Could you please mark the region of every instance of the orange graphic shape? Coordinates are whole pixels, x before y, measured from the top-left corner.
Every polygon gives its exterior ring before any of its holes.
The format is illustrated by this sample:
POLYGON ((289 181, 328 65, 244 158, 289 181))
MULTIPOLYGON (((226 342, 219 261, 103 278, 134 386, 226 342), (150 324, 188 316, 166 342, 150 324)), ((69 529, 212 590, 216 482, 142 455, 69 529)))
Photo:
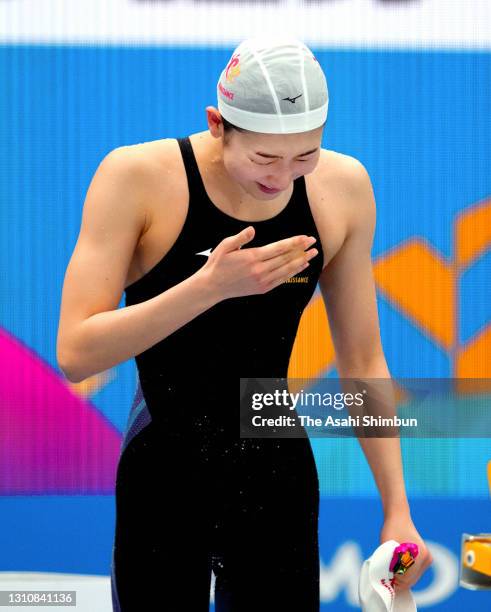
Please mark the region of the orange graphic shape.
POLYGON ((70 381, 66 381, 68 386, 79 396, 88 398, 96 394, 101 389, 114 379, 114 375, 110 370, 108 370, 94 375, 78 383, 71 383, 70 381))
POLYGON ((455 223, 455 255, 456 263, 461 267, 466 267, 471 264, 489 248, 491 247, 491 198, 459 213, 455 223))
MULTIPOLYGON (((326 369, 334 366, 335 352, 330 333, 324 302, 321 295, 314 295, 311 301, 307 306, 302 315, 290 359, 288 371, 288 379, 319 378, 326 369)), ((293 382, 289 387, 292 392, 296 392, 295 385, 293 382)))
POLYGON ((374 276, 379 288, 402 312, 434 340, 447 350, 453 346, 455 334, 455 298, 454 269, 439 254, 420 238, 414 238, 378 259, 374 265, 374 276))
POLYGON ((488 325, 463 347, 462 346, 456 358, 455 367, 455 376, 459 378, 491 378, 491 326, 488 325))

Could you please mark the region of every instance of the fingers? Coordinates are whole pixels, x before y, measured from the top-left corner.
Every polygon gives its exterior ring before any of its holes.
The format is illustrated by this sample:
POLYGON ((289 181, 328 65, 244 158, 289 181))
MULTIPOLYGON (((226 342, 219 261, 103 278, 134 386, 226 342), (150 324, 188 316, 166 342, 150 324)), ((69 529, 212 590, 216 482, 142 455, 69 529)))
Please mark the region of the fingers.
POLYGON ((419 559, 417 558, 415 564, 419 572, 422 573, 432 564, 433 560, 430 551, 425 547, 420 547, 420 552, 419 559))
POLYGON ((417 583, 420 578, 429 566, 433 563, 433 559, 430 553, 426 550, 419 559, 419 564, 417 559, 414 565, 403 575, 395 575, 393 585, 396 591, 400 591, 410 589, 413 585, 417 583))
POLYGON ((318 250, 314 248, 307 251, 300 249, 283 253, 265 261, 261 264, 261 269, 268 274, 277 270, 281 276, 283 270, 288 270, 288 266, 291 262, 295 266, 295 262, 305 263, 310 261, 314 256, 318 254, 318 250))
POLYGON ((396 591, 401 591, 410 589, 414 584, 418 581, 420 574, 419 572, 412 574, 410 569, 404 576, 398 575, 394 576, 393 582, 393 586, 396 591))
POLYGON ((264 246, 255 248, 257 257, 261 261, 265 261, 290 252, 294 250, 303 251, 314 243, 317 239, 304 235, 300 235, 274 242, 264 246))
MULTIPOLYGON (((291 255, 295 250, 300 254, 306 249, 316 242, 316 238, 311 236, 301 235, 277 241, 264 246, 251 249, 251 253, 257 261, 267 261, 278 257, 279 261, 273 261, 271 266, 267 269, 274 269, 291 259, 291 255)), ((253 239, 255 235, 255 230, 253 226, 249 226, 237 234, 226 238, 216 247, 215 252, 220 251, 224 253, 239 249, 253 239)))
POLYGON ((265 284, 271 289, 286 281, 289 278, 303 270, 309 266, 309 260, 316 256, 318 253, 317 249, 312 249, 305 253, 302 250, 302 254, 289 261, 285 264, 272 270, 264 279, 265 284))
POLYGON ((228 252, 239 249, 245 244, 246 244, 252 240, 255 234, 254 226, 249 226, 237 234, 228 237, 223 240, 217 247, 215 251, 220 250, 218 251, 228 252))
POLYGON ((262 272, 269 273, 277 269, 281 275, 285 265, 287 265, 291 262, 296 266, 295 262, 299 260, 303 263, 307 262, 318 253, 317 249, 312 249, 306 252, 305 249, 312 245, 317 240, 313 237, 303 236, 295 236, 295 237, 279 241, 254 249, 255 255, 262 263, 259 267, 262 272))

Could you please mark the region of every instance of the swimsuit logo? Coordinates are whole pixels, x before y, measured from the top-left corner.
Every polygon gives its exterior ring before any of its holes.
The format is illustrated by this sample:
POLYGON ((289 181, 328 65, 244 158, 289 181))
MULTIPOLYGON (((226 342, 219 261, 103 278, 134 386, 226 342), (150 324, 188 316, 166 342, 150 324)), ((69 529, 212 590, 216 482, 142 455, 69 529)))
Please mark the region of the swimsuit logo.
POLYGON ((202 255, 208 257, 210 256, 212 249, 210 248, 206 250, 201 252, 195 253, 195 255, 202 255))
POLYGON ((293 98, 289 97, 287 97, 282 99, 282 100, 289 101, 293 103, 295 103, 296 99, 302 96, 304 94, 300 94, 293 98))
POLYGON ((286 283, 308 283, 309 281, 309 277, 307 276, 293 276, 284 281, 286 283))
POLYGON ((239 61, 240 53, 232 56, 230 61, 225 70, 225 77, 227 82, 232 82, 240 73, 239 61))

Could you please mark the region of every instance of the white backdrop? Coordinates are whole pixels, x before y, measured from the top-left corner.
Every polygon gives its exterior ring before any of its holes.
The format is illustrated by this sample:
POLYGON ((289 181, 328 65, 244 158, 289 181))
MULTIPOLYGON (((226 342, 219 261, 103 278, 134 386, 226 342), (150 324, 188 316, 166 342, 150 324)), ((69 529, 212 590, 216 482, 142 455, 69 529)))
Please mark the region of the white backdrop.
POLYGON ((314 46, 357 46, 384 47, 491 48, 491 0, 320 0, 313 2, 290 0, 240 2, 196 0, 9 0, 0 3, 0 41, 17 42, 78 42, 85 41, 111 43, 131 42, 146 43, 206 43, 230 45, 246 37, 254 35, 284 33, 294 35, 314 46))

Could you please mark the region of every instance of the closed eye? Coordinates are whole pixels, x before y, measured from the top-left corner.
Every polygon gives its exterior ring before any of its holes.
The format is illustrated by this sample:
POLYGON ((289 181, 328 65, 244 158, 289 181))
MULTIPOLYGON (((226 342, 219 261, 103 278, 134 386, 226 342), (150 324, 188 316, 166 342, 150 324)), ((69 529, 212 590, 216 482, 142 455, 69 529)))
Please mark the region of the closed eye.
MULTIPOLYGON (((253 160, 250 160, 257 165, 270 165, 275 162, 265 163, 260 163, 253 160)), ((310 161, 309 159, 306 159, 302 160, 298 160, 296 161, 305 162, 310 161)))

